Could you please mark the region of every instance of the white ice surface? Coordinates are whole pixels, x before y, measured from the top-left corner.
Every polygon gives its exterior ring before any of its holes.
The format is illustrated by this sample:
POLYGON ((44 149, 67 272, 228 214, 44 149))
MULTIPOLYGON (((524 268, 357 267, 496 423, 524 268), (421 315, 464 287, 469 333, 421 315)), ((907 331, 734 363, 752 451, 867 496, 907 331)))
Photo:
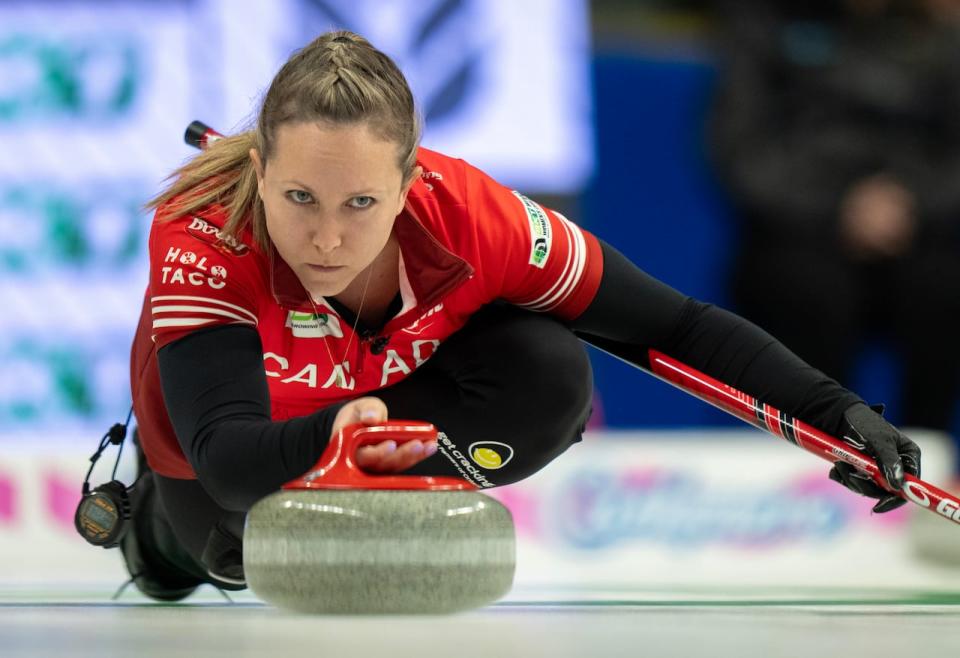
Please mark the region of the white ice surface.
POLYGON ((775 587, 740 591, 630 591, 608 592, 582 590, 514 592, 497 605, 457 615, 421 617, 313 617, 292 615, 263 605, 247 592, 234 595, 232 605, 212 589, 202 590, 182 604, 154 605, 132 590, 113 603, 108 588, 56 592, 6 588, 0 591, 0 655, 6 658, 48 656, 92 657, 222 656, 232 658, 251 656, 328 656, 392 658, 479 657, 483 658, 605 656, 744 658, 810 657, 879 658, 886 656, 952 657, 960 656, 960 596, 906 591, 780 590, 775 587))

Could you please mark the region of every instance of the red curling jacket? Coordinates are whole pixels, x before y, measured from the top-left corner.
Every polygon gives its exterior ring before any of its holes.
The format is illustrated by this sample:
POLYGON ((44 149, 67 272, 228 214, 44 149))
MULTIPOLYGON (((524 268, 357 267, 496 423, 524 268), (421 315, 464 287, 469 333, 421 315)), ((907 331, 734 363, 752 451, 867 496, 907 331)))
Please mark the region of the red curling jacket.
POLYGON ((598 239, 560 215, 501 185, 465 162, 422 148, 417 157, 424 174, 414 184, 394 228, 401 252, 399 274, 402 309, 375 335, 357 335, 326 300, 316 300, 316 311, 295 275, 277 253, 263 253, 248 230, 235 239, 220 233, 227 214, 219 205, 169 221, 167 206, 158 209, 149 238, 150 280, 132 350, 131 373, 134 405, 141 442, 151 469, 167 477, 189 479, 196 477, 181 449, 164 406, 155 351, 197 329, 226 324, 254 326, 260 335, 274 421, 307 415, 320 408, 360 396, 400 381, 429 359, 441 342, 466 324, 472 313, 498 298, 522 307, 572 320, 585 310, 597 293, 604 264, 598 239))

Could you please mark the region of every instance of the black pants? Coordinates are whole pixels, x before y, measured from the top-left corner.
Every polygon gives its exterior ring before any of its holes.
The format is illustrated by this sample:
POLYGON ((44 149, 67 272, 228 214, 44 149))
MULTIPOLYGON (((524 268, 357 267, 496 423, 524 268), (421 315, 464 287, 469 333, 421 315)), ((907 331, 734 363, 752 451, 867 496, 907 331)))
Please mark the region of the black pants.
MULTIPOLYGON (((500 304, 488 306, 473 316, 465 327, 445 341, 430 360, 399 384, 371 393, 386 402, 390 417, 433 422, 443 433, 436 453, 406 472, 413 474, 454 476, 469 479, 482 488, 513 483, 532 475, 580 439, 591 410, 593 383, 589 361, 583 346, 568 328, 549 317, 500 304)), ((148 513, 155 517, 155 546, 167 547, 164 561, 206 581, 201 559, 212 529, 218 522, 238 538, 242 536, 244 513, 223 510, 207 495, 198 481, 155 476, 158 495, 148 513)))

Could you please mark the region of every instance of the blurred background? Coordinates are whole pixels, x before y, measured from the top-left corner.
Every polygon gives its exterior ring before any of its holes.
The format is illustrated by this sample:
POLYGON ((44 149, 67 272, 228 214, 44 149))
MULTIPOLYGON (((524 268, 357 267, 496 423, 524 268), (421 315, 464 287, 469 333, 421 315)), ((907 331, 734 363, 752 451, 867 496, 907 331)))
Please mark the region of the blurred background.
MULTIPOLYGON (((411 80, 427 123, 425 145, 471 160, 504 182, 558 209, 621 249, 646 270, 689 295, 739 310, 868 400, 886 402, 891 421, 944 429, 956 427, 957 347, 949 321, 957 316, 960 219, 960 67, 955 20, 944 0, 928 2, 946 14, 931 20, 882 0, 828 0, 804 4, 770 1, 534 0, 522 3, 470 0, 425 2, 329 1, 236 2, 206 0, 115 2, 5 2, 0 8, 0 130, 5 156, 0 164, 0 354, 4 365, 0 397, 0 431, 44 434, 95 430, 123 414, 127 405, 127 350, 144 286, 148 219, 138 208, 190 153, 180 135, 194 117, 227 132, 245 126, 272 74, 292 50, 331 26, 360 30, 396 58, 411 80), (901 247, 881 244, 863 257, 840 245, 843 194, 868 179, 918 226, 901 247), (905 407, 904 388, 922 400, 938 397, 934 411, 905 407), (945 46, 926 33, 950 29, 945 46), (907 372, 920 359, 922 372, 907 372)), ((737 422, 616 362, 595 357, 598 397, 596 424, 616 427, 712 425, 737 422)))
MULTIPOLYGON (((0 529, 10 541, 40 514, 68 532, 83 468, 100 435, 129 410, 128 352, 147 278, 146 244, 150 218, 140 210, 171 170, 193 154, 181 138, 188 122, 199 118, 223 132, 239 130, 252 118, 260 94, 290 52, 331 27, 356 30, 394 57, 409 78, 426 121, 424 145, 468 160, 505 183, 556 209, 622 250, 642 268, 685 293, 733 309, 764 326, 807 360, 873 402, 886 402, 891 422, 960 434, 957 410, 960 348, 952 323, 960 316, 960 12, 955 0, 781 0, 170 0, 6 1, 0 4, 0 451, 0 529), (70 468, 34 459, 55 453, 73 461, 70 468)), ((593 430, 732 429, 740 422, 597 352, 592 354, 597 383, 593 430)))

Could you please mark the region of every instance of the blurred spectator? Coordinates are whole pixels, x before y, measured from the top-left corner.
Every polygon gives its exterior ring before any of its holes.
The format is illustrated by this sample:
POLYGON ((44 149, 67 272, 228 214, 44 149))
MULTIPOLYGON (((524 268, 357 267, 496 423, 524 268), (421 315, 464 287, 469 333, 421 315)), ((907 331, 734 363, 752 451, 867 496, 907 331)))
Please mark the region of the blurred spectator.
POLYGON ((806 2, 736 0, 720 3, 721 74, 712 123, 712 153, 743 222, 733 281, 734 302, 742 314, 766 328, 807 361, 846 384, 866 339, 878 336, 890 342, 902 366, 902 425, 949 429, 960 384, 960 337, 955 324, 960 316, 960 11, 957 0, 823 0, 806 2))

